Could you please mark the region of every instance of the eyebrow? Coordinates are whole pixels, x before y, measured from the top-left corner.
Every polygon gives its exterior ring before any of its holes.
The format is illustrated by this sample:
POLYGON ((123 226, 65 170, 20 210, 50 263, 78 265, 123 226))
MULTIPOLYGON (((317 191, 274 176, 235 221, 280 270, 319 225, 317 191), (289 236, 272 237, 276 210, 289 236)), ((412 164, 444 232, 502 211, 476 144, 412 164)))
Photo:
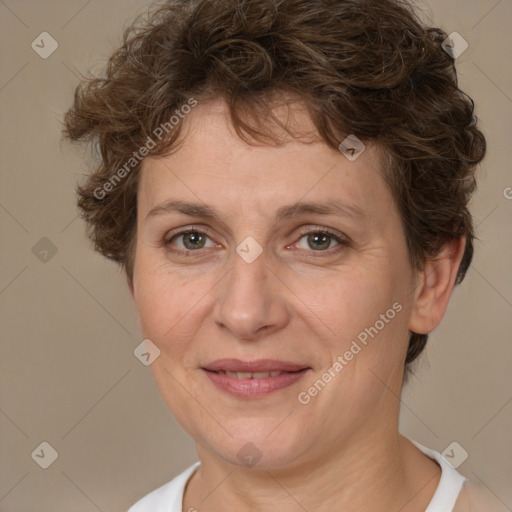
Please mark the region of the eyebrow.
MULTIPOLYGON (((302 215, 308 214, 329 215, 339 215, 348 217, 355 220, 365 220, 367 216, 359 207, 353 204, 342 202, 338 200, 333 200, 321 203, 313 202, 299 202, 279 208, 276 213, 276 221, 281 221, 302 215)), ((175 200, 169 200, 152 208, 146 216, 146 221, 152 217, 174 213, 179 213, 193 217, 198 217, 210 220, 215 221, 221 224, 225 224, 217 212, 209 206, 204 204, 175 200)))

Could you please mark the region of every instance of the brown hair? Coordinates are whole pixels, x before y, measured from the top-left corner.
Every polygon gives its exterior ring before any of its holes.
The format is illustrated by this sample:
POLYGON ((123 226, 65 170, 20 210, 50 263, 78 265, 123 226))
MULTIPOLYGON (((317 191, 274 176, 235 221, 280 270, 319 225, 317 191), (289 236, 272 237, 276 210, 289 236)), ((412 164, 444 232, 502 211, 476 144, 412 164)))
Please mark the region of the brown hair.
MULTIPOLYGON (((401 215, 412 265, 420 271, 448 240, 466 237, 466 247, 456 282, 461 283, 472 259, 474 234, 468 202, 475 188, 474 169, 485 155, 485 138, 477 128, 473 100, 458 88, 454 59, 441 46, 447 35, 440 29, 423 26, 406 0, 172 0, 151 10, 125 30, 122 45, 110 57, 104 76, 84 79, 75 91, 74 104, 66 114, 64 135, 73 141, 93 142, 101 154, 100 162, 84 184, 78 187, 78 204, 96 250, 122 265, 131 281, 133 269, 137 188, 140 154, 132 155, 145 146, 151 156, 167 155, 178 143, 181 121, 159 138, 161 126, 169 126, 170 117, 182 117, 180 109, 192 99, 201 103, 220 96, 226 99, 235 131, 245 141, 270 143, 274 140, 263 122, 268 116, 285 129, 270 112, 271 99, 280 94, 293 95, 304 103, 321 138, 335 149, 349 133, 383 148, 385 175, 401 215)), ((427 334, 411 333, 406 362, 408 366, 424 350, 427 334)))

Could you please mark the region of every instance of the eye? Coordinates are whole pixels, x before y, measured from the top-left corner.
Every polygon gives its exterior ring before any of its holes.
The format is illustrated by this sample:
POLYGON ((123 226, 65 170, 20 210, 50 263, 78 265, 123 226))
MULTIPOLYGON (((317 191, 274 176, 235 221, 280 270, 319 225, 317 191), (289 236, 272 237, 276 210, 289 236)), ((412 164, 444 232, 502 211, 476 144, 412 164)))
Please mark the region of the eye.
POLYGON ((310 230, 300 234, 302 235, 299 240, 295 245, 301 249, 311 249, 314 251, 327 252, 328 249, 342 245, 348 245, 347 241, 346 241, 336 234, 326 230, 310 230), (333 242, 335 243, 333 247, 333 242))
MULTIPOLYGON (((198 252, 203 249, 222 247, 215 243, 205 231, 190 228, 166 237, 163 241, 163 245, 169 250, 173 252, 185 255, 189 255, 193 252, 198 252)), ((340 235, 325 229, 302 231, 297 242, 288 247, 315 251, 316 252, 329 252, 329 250, 340 246, 348 246, 349 242, 340 235)))
POLYGON ((174 245, 174 241, 179 241, 175 243, 178 249, 174 252, 181 252, 194 251, 200 249, 215 247, 217 244, 214 243, 205 232, 194 229, 190 229, 188 230, 179 232, 164 241, 166 247, 168 247, 173 250, 170 246, 174 245), (207 240, 211 241, 209 245, 207 245, 207 240))

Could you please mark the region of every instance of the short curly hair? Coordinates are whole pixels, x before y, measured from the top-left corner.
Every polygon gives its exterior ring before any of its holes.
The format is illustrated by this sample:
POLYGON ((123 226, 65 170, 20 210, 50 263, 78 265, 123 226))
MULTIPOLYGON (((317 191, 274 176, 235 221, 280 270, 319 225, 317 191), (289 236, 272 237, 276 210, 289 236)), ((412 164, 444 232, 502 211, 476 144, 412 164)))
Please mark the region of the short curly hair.
MULTIPOLYGON (((464 237, 467 243, 455 283, 461 283, 472 260, 474 232, 468 202, 476 187, 475 168, 486 152, 486 140, 476 125, 473 100, 459 89, 454 59, 442 46, 448 36, 442 29, 423 25, 409 1, 397 0, 173 0, 154 6, 125 30, 122 45, 111 55, 103 76, 84 78, 75 91, 74 103, 64 117, 64 136, 73 142, 89 142, 99 149, 100 162, 84 184, 78 186, 78 204, 96 250, 122 265, 128 278, 132 280, 136 231, 136 204, 140 159, 131 158, 139 148, 145 148, 144 154, 156 157, 172 153, 179 143, 181 108, 192 100, 203 103, 215 98, 225 98, 236 134, 249 144, 276 142, 264 121, 271 118, 292 135, 271 113, 272 97, 291 95, 304 103, 320 137, 334 149, 350 133, 362 140, 378 144, 384 153, 384 174, 402 219, 411 265, 420 270, 437 255, 447 241, 464 237), (174 116, 179 121, 160 138, 155 133, 174 116), (128 159, 133 170, 125 166, 128 159)), ((406 360, 406 370, 425 347, 428 334, 411 332, 406 360)))

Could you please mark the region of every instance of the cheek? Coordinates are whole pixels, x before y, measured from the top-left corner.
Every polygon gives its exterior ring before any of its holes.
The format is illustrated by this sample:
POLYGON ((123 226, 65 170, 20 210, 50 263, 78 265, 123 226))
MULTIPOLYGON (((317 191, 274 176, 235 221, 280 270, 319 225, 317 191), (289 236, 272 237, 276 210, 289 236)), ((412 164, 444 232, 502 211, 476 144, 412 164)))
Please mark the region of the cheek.
POLYGON ((343 343, 376 322, 380 314, 386 312, 398 298, 392 282, 389 278, 389 274, 383 273, 377 281, 371 271, 354 267, 330 276, 325 281, 317 280, 307 293, 304 301, 314 310, 330 330, 333 337, 343 343))
POLYGON ((312 294, 304 302, 315 305, 314 309, 322 324, 328 326, 328 336, 325 343, 327 357, 323 360, 326 366, 341 361, 343 368, 337 375, 343 376, 335 381, 356 390, 363 390, 373 386, 375 377, 371 371, 385 379, 401 365, 407 345, 408 332, 406 283, 395 276, 392 269, 377 268, 351 269, 331 280, 328 284, 317 281, 312 294))
POLYGON ((194 379, 189 377, 189 372, 193 373, 194 367, 186 364, 187 356, 191 343, 201 322, 202 308, 206 299, 205 294, 208 288, 202 289, 197 282, 182 279, 175 273, 166 272, 162 269, 143 267, 141 258, 139 267, 135 271, 134 302, 143 337, 151 340, 160 349, 160 356, 150 365, 150 370, 164 400, 169 408, 185 429, 190 428, 189 421, 196 413, 194 401, 190 401, 190 393, 196 396, 194 379))
POLYGON ((400 373, 408 337, 406 304, 403 299, 402 284, 393 279, 390 271, 381 273, 354 270, 332 281, 328 288, 317 282, 316 293, 312 295, 322 321, 329 326, 331 333, 325 344, 326 356, 323 360, 323 367, 307 385, 315 387, 319 379, 329 382, 312 400, 318 410, 329 411, 323 421, 333 421, 342 429, 349 430, 354 428, 376 408, 384 395, 390 392, 383 382, 387 383, 400 373), (343 410, 343 417, 338 415, 343 410))
POLYGON ((205 295, 209 288, 206 279, 198 280, 183 279, 178 274, 156 268, 157 269, 142 270, 142 266, 135 273, 134 301, 137 314, 143 335, 155 343, 163 353, 172 348, 174 354, 180 353, 184 348, 187 340, 191 338, 200 324, 200 317, 207 299, 205 295))

